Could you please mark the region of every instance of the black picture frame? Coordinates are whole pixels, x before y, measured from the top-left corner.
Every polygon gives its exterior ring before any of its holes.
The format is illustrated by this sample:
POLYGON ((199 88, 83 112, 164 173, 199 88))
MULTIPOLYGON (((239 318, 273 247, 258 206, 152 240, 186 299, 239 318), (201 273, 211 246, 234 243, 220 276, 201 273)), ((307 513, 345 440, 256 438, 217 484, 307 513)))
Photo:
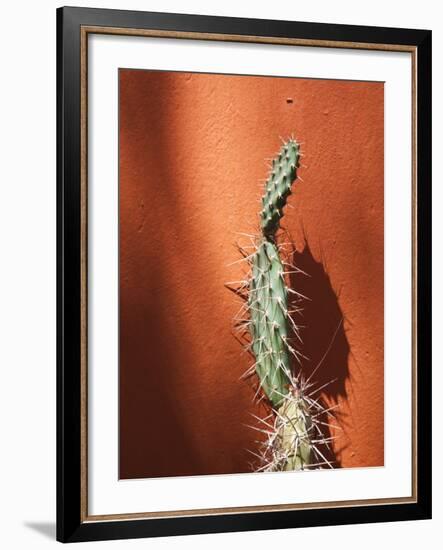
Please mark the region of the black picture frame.
POLYGON ((431 151, 431 30, 421 30, 221 17, 69 7, 57 9, 57 540, 67 542, 255 530, 426 519, 431 517, 431 151), (83 412, 82 331, 82 271, 85 261, 82 257, 82 210, 85 198, 81 188, 82 129, 81 54, 81 28, 90 26, 192 33, 198 33, 324 41, 326 46, 346 42, 370 46, 374 44, 407 46, 414 49, 416 57, 416 110, 415 114, 416 174, 416 349, 416 496, 415 501, 387 504, 325 507, 308 509, 165 517, 88 520, 82 509, 84 496, 81 489, 86 480, 82 465, 85 455, 82 433, 83 412))

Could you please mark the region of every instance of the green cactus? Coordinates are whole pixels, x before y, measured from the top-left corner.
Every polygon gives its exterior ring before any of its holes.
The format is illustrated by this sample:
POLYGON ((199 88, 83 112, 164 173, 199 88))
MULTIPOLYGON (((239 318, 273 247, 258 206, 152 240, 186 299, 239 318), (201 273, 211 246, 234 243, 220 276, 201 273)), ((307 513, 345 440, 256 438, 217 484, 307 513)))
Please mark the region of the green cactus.
POLYGON ((328 446, 331 439, 322 435, 325 415, 331 415, 330 408, 325 408, 317 396, 312 397, 317 391, 314 380, 304 378, 300 352, 291 345, 291 337, 295 335, 301 340, 298 328, 289 309, 289 293, 298 293, 287 285, 285 268, 288 264, 277 239, 277 233, 292 186, 297 179, 297 170, 300 165, 300 146, 294 139, 289 139, 281 148, 273 162, 265 188, 260 215, 260 234, 252 239, 254 250, 252 254, 238 246, 246 261, 250 267, 250 275, 244 280, 226 284, 240 285, 233 289, 245 302, 236 318, 237 327, 249 341, 247 347, 256 360, 243 376, 256 374, 260 383, 257 393, 266 399, 272 410, 270 415, 265 418, 254 417, 260 422, 260 427, 250 426, 266 435, 260 456, 262 464, 256 471, 279 471, 313 469, 327 465, 333 467, 320 449, 322 445, 328 446), (294 360, 298 360, 297 375, 294 360))
POLYGON ((274 406, 278 407, 287 390, 290 374, 290 360, 287 341, 288 333, 287 308, 287 290, 283 276, 283 268, 276 245, 264 238, 256 252, 253 262, 248 301, 251 318, 250 328, 252 339, 252 347, 256 360, 256 372, 260 379, 263 390, 274 406))
POLYGON ((300 162, 300 151, 299 144, 292 139, 283 145, 278 155, 272 162, 272 169, 265 186, 265 193, 262 199, 263 207, 261 214, 261 226, 263 235, 272 240, 279 226, 280 220, 283 215, 282 209, 286 204, 288 196, 291 194, 291 188, 292 184, 297 177, 297 172, 300 162))
POLYGON ((268 446, 272 449, 270 463, 272 470, 296 470, 303 469, 311 463, 311 449, 310 434, 312 426, 308 403, 300 393, 298 384, 291 371, 291 355, 294 351, 289 343, 288 289, 286 285, 283 263, 280 258, 276 235, 293 182, 296 180, 300 157, 299 144, 292 139, 284 143, 277 157, 273 160, 271 172, 265 186, 265 193, 262 199, 263 208, 260 215, 262 235, 258 243, 256 251, 251 260, 252 272, 249 284, 248 303, 250 314, 250 332, 252 339, 252 350, 256 359, 255 370, 260 380, 260 385, 276 413, 274 427, 268 446))
POLYGON ((281 147, 279 155, 273 162, 272 171, 266 183, 261 218, 262 237, 252 261, 252 276, 250 281, 248 302, 251 318, 252 347, 256 360, 256 372, 260 379, 263 390, 273 405, 278 408, 287 392, 290 382, 290 348, 288 340, 288 292, 284 276, 284 271, 275 239, 275 235, 283 215, 283 208, 291 191, 291 185, 295 181, 299 164, 299 145, 292 139, 281 147))

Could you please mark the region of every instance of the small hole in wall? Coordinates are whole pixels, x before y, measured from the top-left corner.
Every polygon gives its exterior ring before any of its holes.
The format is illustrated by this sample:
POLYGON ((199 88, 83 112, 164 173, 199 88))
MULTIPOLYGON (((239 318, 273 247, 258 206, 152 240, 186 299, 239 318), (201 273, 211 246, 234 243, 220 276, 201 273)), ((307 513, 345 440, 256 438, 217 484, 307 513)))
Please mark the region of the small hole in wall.
POLYGON ((286 101, 287 104, 293 104, 294 101, 293 98, 287 98, 286 101))

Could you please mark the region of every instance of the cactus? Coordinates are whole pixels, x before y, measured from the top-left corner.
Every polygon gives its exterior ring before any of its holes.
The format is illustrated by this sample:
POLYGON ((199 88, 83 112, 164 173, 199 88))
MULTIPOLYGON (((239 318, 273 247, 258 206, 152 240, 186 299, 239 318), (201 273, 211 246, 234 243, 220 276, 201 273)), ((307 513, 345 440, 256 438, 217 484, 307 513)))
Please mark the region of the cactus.
POLYGON ((283 266, 276 245, 265 238, 260 244, 254 257, 252 269, 252 277, 250 283, 248 303, 251 317, 250 329, 252 338, 252 347, 256 360, 256 372, 260 379, 263 390, 275 407, 279 406, 290 380, 290 359, 287 344, 288 333, 287 318, 287 289, 283 277, 283 266))
POLYGON ((287 285, 284 261, 280 257, 281 246, 277 242, 277 233, 292 186, 297 178, 297 170, 300 164, 300 146, 293 138, 282 144, 277 156, 272 162, 271 170, 265 186, 260 215, 260 233, 254 241, 254 254, 242 252, 250 267, 250 275, 236 291, 241 296, 246 299, 248 315, 243 321, 250 336, 249 348, 255 359, 254 365, 246 374, 256 373, 259 381, 259 390, 266 399, 272 410, 272 420, 256 418, 262 424, 256 429, 267 435, 260 457, 262 464, 257 471, 301 470, 326 464, 332 467, 318 447, 320 443, 328 443, 322 435, 317 417, 324 413, 324 408, 308 395, 309 381, 304 379, 300 369, 297 376, 294 371, 294 359, 300 363, 301 354, 291 343, 291 333, 301 340, 299 332, 288 306, 288 293, 298 294, 287 285), (314 437, 315 429, 319 433, 314 437))
POLYGON ((251 325, 252 347, 256 360, 256 371, 264 391, 274 406, 278 407, 281 403, 290 381, 290 349, 288 341, 288 292, 285 281, 283 264, 280 259, 278 247, 275 241, 275 234, 280 225, 284 207, 291 192, 291 186, 296 178, 296 171, 299 165, 299 145, 291 139, 287 144, 283 145, 278 156, 273 162, 272 170, 265 186, 265 193, 262 199, 261 223, 262 237, 252 261, 252 276, 250 281, 248 303, 251 314, 251 325))
POLYGON ((263 207, 261 214, 261 226, 263 234, 266 238, 273 240, 276 232, 279 227, 283 213, 282 209, 286 204, 288 196, 291 194, 291 188, 292 184, 297 177, 297 170, 300 164, 300 151, 299 144, 291 139, 282 146, 278 156, 272 162, 272 169, 265 186, 265 193, 262 199, 263 207))

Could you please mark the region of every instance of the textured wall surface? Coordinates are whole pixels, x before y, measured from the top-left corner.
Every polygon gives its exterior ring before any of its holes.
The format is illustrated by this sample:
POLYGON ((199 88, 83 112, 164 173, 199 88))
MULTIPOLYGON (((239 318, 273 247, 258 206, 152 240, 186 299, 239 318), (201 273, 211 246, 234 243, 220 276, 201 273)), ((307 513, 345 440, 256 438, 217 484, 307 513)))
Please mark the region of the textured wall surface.
POLYGON ((372 83, 120 70, 120 477, 125 478, 246 472, 252 457, 245 449, 254 450, 256 433, 245 425, 252 423, 250 413, 261 414, 261 407, 253 403, 254 383, 238 379, 252 363, 233 335, 232 320, 241 305, 224 284, 242 278, 242 263, 231 264, 240 258, 234 243, 247 244, 247 238, 236 232, 255 233, 258 226, 259 196, 268 170, 266 159, 273 156, 281 144, 279 136, 294 136, 302 143, 303 163, 283 224, 288 231, 281 239, 296 246, 295 262, 310 276, 294 275, 290 283, 306 296, 302 333, 308 373, 321 363, 314 377, 318 385, 328 384, 318 394, 325 404, 337 405, 335 424, 339 425, 330 455, 338 467, 381 466, 384 454, 383 401, 383 83, 372 83))

